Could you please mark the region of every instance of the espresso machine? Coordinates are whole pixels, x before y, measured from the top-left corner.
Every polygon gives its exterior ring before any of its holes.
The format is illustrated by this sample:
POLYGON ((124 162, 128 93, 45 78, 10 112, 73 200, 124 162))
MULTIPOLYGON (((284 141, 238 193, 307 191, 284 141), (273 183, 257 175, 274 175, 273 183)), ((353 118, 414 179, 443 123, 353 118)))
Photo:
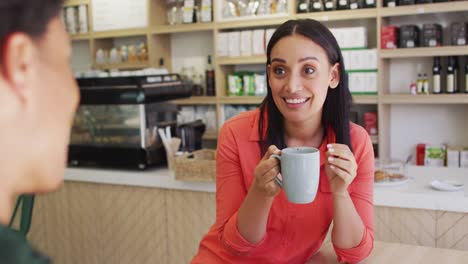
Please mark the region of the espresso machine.
POLYGON ((175 99, 190 97, 192 90, 192 86, 182 82, 178 74, 160 75, 94 78, 81 78, 77 79, 80 88, 81 98, 80 105, 75 117, 72 129, 69 151, 69 166, 91 166, 136 169, 144 169, 152 166, 166 164, 165 150, 158 134, 158 128, 165 128, 169 126, 176 135, 178 107, 168 101, 175 99))

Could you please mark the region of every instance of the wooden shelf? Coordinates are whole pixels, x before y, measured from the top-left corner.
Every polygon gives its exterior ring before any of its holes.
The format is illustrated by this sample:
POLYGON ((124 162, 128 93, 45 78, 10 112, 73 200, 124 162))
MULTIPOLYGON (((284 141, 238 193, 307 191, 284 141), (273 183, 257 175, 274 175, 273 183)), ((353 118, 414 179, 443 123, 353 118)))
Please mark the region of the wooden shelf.
POLYGON ((151 31, 154 34, 168 34, 173 33, 190 32, 209 31, 214 29, 214 24, 212 23, 195 23, 193 24, 169 25, 159 25, 154 27, 151 31))
POLYGON ((378 102, 378 96, 376 95, 352 95, 353 99, 353 103, 356 104, 377 104, 378 102))
POLYGON ((63 6, 65 7, 76 6, 85 4, 89 4, 89 0, 65 0, 63 6))
POLYGON ((386 59, 395 58, 423 57, 446 56, 457 56, 468 55, 468 45, 464 46, 456 46, 434 47, 407 48, 393 49, 380 49, 379 54, 380 58, 388 58, 386 59))
POLYGON ((285 14, 280 15, 275 15, 259 17, 252 17, 240 18, 226 19, 218 22, 216 26, 219 29, 231 29, 246 28, 250 28, 266 26, 274 26, 279 25, 292 18, 285 14))
POLYGON ((96 39, 111 38, 126 37, 137 36, 146 36, 148 29, 146 28, 140 28, 136 29, 132 29, 118 30, 104 31, 94 32, 92 36, 96 39))
POLYGON ((384 17, 397 16, 416 15, 436 13, 459 12, 468 11, 468 1, 457 1, 455 2, 437 3, 412 5, 392 7, 385 7, 380 9, 379 12, 380 16, 384 17))
POLYGON ((74 35, 70 35, 70 36, 72 40, 72 41, 89 40, 91 39, 91 34, 72 34, 74 35))
POLYGON ((175 100, 173 101, 175 104, 182 105, 215 105, 217 101, 215 96, 192 96, 192 97, 184 99, 175 100))
POLYGON ((468 104, 468 94, 440 94, 420 95, 398 94, 390 94, 382 96, 382 102, 385 104, 468 104))
POLYGON ((218 132, 216 131, 207 131, 203 134, 202 138, 205 140, 216 140, 218 137, 218 132))
POLYGON ((150 66, 150 63, 148 62, 137 62, 133 63, 129 63, 109 64, 93 64, 93 68, 96 69, 106 70, 119 69, 131 69, 135 70, 136 69, 140 69, 145 68, 150 66))
POLYGON ((215 62, 219 65, 232 65, 253 64, 265 64, 266 62, 266 56, 264 55, 254 55, 252 56, 229 57, 217 57, 215 62))
POLYGON ((348 10, 328 11, 309 13, 299 14, 295 15, 295 19, 303 19, 307 18, 314 19, 320 21, 324 21, 347 20, 361 19, 372 18, 377 18, 377 8, 366 8, 364 9, 348 10))
POLYGON ((220 103, 228 105, 228 104, 237 105, 258 105, 263 101, 264 97, 262 96, 225 96, 220 98, 220 103))

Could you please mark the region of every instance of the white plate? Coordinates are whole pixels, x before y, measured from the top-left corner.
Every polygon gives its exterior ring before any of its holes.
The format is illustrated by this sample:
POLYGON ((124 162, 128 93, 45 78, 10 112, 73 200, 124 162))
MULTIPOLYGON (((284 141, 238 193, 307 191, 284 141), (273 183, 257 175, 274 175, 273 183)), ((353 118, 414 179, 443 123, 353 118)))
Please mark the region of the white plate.
POLYGON ((453 181, 445 181, 433 180, 430 185, 431 185, 432 188, 441 191, 458 191, 463 190, 465 184, 453 181))
POLYGON ((383 187, 388 187, 399 186, 405 184, 409 181, 409 178, 407 177, 402 178, 404 179, 398 180, 388 181, 374 182, 374 186, 383 187))

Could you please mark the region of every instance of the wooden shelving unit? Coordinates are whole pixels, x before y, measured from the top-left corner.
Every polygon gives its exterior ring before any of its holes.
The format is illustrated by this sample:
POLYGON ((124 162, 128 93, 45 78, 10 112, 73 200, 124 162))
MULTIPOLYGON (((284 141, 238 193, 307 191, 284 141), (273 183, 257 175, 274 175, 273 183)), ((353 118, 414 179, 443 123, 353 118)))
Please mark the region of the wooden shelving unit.
POLYGON ((170 34, 175 33, 192 32, 205 31, 209 31, 214 30, 214 23, 196 23, 194 24, 170 25, 162 25, 153 27, 151 31, 152 34, 170 34))
POLYGON ((365 19, 372 18, 377 18, 377 8, 364 8, 366 9, 347 10, 343 10, 324 12, 308 13, 295 15, 295 18, 299 19, 303 19, 308 18, 326 22, 326 21, 347 20, 365 19))
POLYGON ((65 0, 64 3, 64 7, 75 6, 86 4, 89 4, 90 2, 90 0, 65 0))
POLYGON ((121 70, 129 69, 127 70, 140 69, 145 68, 150 66, 150 63, 148 62, 135 62, 131 63, 127 63, 111 64, 94 64, 93 67, 97 69, 106 70, 123 69, 121 70))
POLYGON ((354 95, 354 94, 352 95, 353 99, 353 103, 356 104, 377 104, 378 102, 378 96, 376 95, 354 95))
POLYGON ((265 64, 266 62, 266 56, 264 55, 254 55, 252 56, 229 57, 217 57, 215 62, 219 65, 231 65, 252 64, 265 64))
POLYGON ((445 56, 457 56, 468 55, 468 46, 445 46, 443 47, 424 47, 412 48, 390 49, 383 49, 379 50, 379 54, 380 58, 386 59, 399 58, 424 57, 445 56))
POLYGON ((468 11, 468 1, 456 1, 454 2, 447 2, 427 4, 410 5, 404 6, 390 7, 386 7, 380 8, 379 13, 380 17, 390 17, 399 16, 414 15, 431 14, 438 13, 459 12, 468 11))
POLYGON ((140 36, 144 36, 148 33, 148 29, 146 28, 140 28, 138 29, 133 29, 119 30, 105 31, 95 32, 93 33, 93 37, 94 39, 115 38, 127 37, 140 36))
POLYGON ((216 28, 224 30, 231 29, 251 28, 255 27, 270 26, 280 25, 289 19, 293 18, 293 16, 286 14, 282 15, 268 16, 256 17, 229 19, 224 20, 217 23, 216 28))
POLYGON ((225 96, 220 98, 220 104, 235 105, 258 105, 263 101, 264 97, 262 96, 225 96))
POLYGON ((75 34, 70 36, 73 41, 88 40, 90 40, 91 36, 91 34, 75 34))
MULTIPOLYGON (((468 55, 468 46, 451 46, 428 48, 398 49, 388 50, 380 48, 380 27, 389 24, 393 18, 413 15, 417 16, 422 15, 468 12, 468 1, 460 1, 393 7, 383 7, 383 0, 378 0, 376 8, 365 9, 297 14, 296 9, 297 1, 288 1, 288 14, 221 20, 216 12, 219 1, 213 0, 214 22, 176 25, 167 25, 165 20, 166 0, 148 0, 149 25, 145 28, 99 32, 92 32, 88 34, 71 36, 72 41, 89 40, 91 52, 93 58, 97 48, 109 48, 114 38, 138 36, 145 36, 148 42, 149 62, 105 65, 92 65, 96 69, 137 69, 147 67, 157 67, 160 58, 164 58, 166 68, 171 68, 171 40, 172 34, 180 34, 207 31, 213 32, 213 50, 217 51, 217 37, 219 33, 234 30, 265 28, 272 28, 290 19, 300 19, 309 18, 330 23, 339 27, 360 24, 364 23, 373 24, 375 19, 376 30, 367 34, 375 34, 376 41, 370 41, 371 45, 378 48, 378 95, 353 95, 353 104, 364 105, 376 105, 378 110, 379 128, 379 135, 372 138, 372 142, 379 144, 379 158, 388 158, 390 148, 392 144, 390 134, 390 109, 392 105, 420 105, 429 104, 446 105, 461 104, 468 105, 468 94, 460 94, 422 95, 414 96, 406 94, 391 94, 389 69, 393 59, 409 59, 422 57, 445 56, 457 56, 468 55)), ((218 118, 223 115, 223 109, 225 105, 259 105, 264 97, 250 96, 226 96, 226 76, 233 71, 236 65, 261 65, 266 63, 266 55, 260 55, 237 57, 218 57, 213 53, 213 60, 216 77, 216 97, 196 96, 181 100, 174 100, 176 104, 193 106, 208 105, 216 108, 218 118)), ((83 4, 90 5, 92 0, 67 0, 64 5, 71 6, 83 4)), ((217 131, 209 131, 204 134, 204 139, 213 140, 217 138, 217 131)), ((222 120, 218 120, 218 130, 220 126, 222 120)), ((90 25, 92 29, 92 19, 90 25)))
POLYGON ((383 95, 382 100, 382 104, 468 104, 468 94, 440 94, 420 95, 398 94, 386 94, 388 95, 383 95))

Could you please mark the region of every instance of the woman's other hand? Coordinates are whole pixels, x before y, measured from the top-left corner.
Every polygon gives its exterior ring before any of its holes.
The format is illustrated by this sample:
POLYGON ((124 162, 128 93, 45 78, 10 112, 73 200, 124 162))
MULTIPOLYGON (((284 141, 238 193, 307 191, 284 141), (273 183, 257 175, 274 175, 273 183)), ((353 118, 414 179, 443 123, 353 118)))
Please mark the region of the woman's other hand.
POLYGON ((330 187, 331 192, 335 193, 339 193, 346 192, 348 187, 356 176, 357 172, 357 164, 355 158, 353 154, 347 145, 343 144, 328 144, 327 148, 325 166, 325 170, 329 181, 330 187))

